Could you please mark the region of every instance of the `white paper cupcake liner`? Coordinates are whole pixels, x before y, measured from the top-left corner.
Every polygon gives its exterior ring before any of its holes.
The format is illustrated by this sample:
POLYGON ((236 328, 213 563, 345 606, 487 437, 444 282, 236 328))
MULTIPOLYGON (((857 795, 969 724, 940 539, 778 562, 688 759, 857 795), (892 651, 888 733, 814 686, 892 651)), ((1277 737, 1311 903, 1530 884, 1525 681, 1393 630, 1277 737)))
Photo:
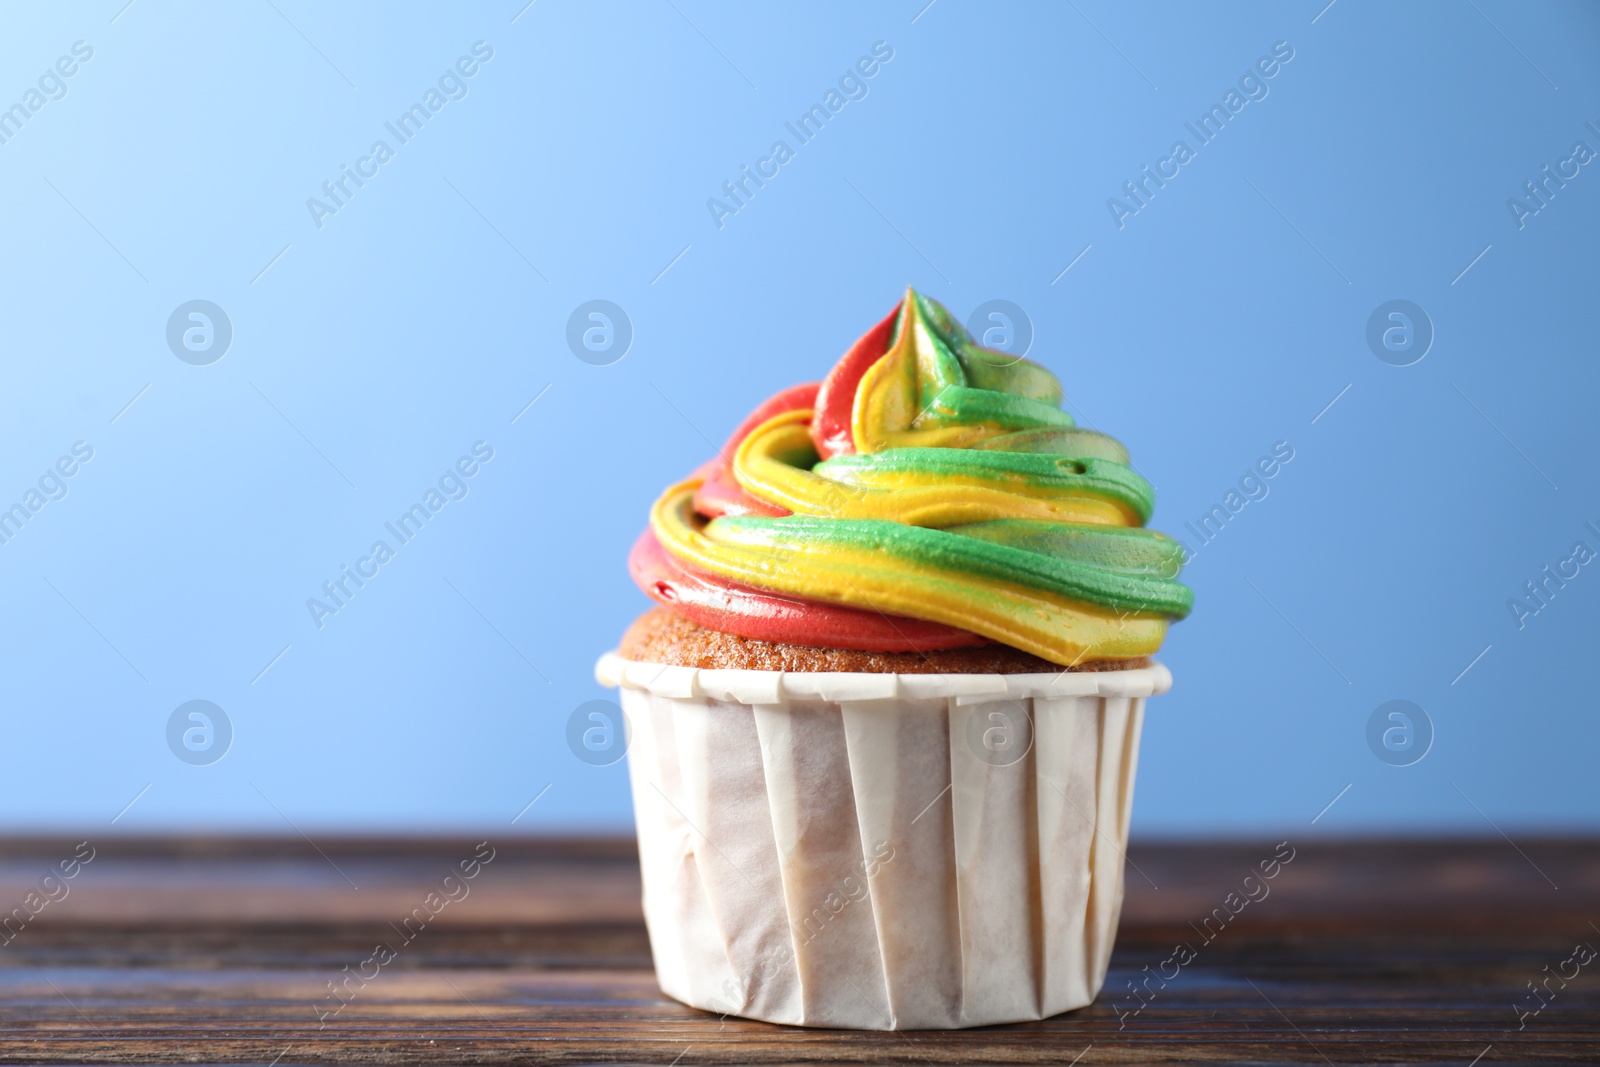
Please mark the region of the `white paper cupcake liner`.
POLYGON ((658 978, 665 993, 698 1009, 785 1024, 879 1030, 959 1028, 1043 1018, 1090 1003, 1103 983, 1121 906, 1124 858, 1144 699, 1169 689, 1172 677, 1161 664, 1127 671, 1015 675, 905 675, 704 670, 631 662, 609 653, 596 667, 601 684, 618 686, 631 733, 628 755, 641 859, 644 909, 658 978))

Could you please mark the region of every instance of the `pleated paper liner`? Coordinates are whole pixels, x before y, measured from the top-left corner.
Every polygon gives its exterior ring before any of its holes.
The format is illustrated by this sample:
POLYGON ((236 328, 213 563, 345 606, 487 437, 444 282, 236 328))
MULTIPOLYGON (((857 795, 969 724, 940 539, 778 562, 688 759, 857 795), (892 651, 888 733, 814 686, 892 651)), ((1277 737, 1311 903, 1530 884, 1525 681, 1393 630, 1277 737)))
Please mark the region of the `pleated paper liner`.
POLYGON ((596 666, 601 683, 621 687, 643 878, 643 903, 659 983, 667 995, 706 1011, 792 1025, 880 1030, 960 1028, 1043 1018, 1091 1003, 1103 983, 1122 903, 1124 857, 1144 700, 1171 687, 1171 675, 1159 664, 1127 671, 1023 675, 906 675, 705 670, 626 661, 611 653, 596 666))

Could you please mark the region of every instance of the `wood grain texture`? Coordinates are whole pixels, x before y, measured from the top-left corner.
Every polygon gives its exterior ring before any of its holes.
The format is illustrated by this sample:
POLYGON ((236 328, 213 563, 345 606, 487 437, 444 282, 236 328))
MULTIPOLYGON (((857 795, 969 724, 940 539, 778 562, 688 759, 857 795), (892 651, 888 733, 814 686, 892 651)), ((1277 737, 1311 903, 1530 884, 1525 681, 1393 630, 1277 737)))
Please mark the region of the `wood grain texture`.
MULTIPOLYGON (((1527 984, 1543 982, 1583 941, 1600 949, 1600 841, 1388 841, 1301 841, 1264 898, 1231 915, 1224 903, 1276 842, 1136 845, 1130 852, 1127 904, 1106 990, 1092 1007, 1038 1023, 945 1033, 882 1034, 803 1030, 718 1018, 666 1000, 655 986, 639 906, 638 869, 629 840, 493 841, 494 857, 438 915, 406 941, 397 926, 476 847, 477 841, 293 839, 95 840, 92 861, 0 947, 0 1060, 8 1062, 500 1063, 1063 1063, 1435 1063, 1600 1062, 1600 959, 1551 992, 1519 1031, 1516 1005, 1535 1005, 1527 984), (328 984, 363 963, 382 940, 398 952, 345 1001, 329 999, 328 984), (1195 953, 1171 980, 1150 979, 1142 1002, 1128 987, 1162 971, 1180 941, 1195 953), (1203 921, 1219 907, 1229 921, 1203 921)), ((48 869, 73 854, 75 840, 0 840, 0 907, 20 906, 48 869)))

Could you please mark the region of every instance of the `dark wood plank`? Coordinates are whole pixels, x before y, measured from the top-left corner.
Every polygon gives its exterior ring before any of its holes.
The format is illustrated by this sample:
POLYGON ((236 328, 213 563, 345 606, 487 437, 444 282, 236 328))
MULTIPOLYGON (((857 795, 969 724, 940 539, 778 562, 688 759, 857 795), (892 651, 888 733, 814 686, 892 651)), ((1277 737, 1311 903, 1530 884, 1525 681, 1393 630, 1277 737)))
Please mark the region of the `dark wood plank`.
MULTIPOLYGON (((638 872, 629 840, 493 841, 494 857, 469 887, 338 1012, 319 1023, 330 982, 364 959, 449 868, 474 854, 475 840, 119 839, 93 843, 95 858, 0 949, 0 1059, 8 1062, 697 1063, 1072 1063, 1266 1062, 1343 1063, 1600 1062, 1600 959, 1589 965, 1519 1030, 1515 1005, 1581 941, 1600 948, 1600 842, 1592 840, 1494 841, 1304 842, 1264 899, 1249 905, 1208 940, 1196 928, 1274 843, 1140 844, 1131 849, 1127 906, 1107 988, 1095 1006, 1039 1023, 946 1033, 870 1034, 777 1027, 708 1015, 664 999, 654 984, 638 903, 638 872), (1128 989, 1169 958, 1180 940, 1196 957, 1163 987, 1152 980, 1144 1004, 1128 989)), ((72 854, 76 842, 37 838, 0 841, 0 904, 20 903, 46 869, 72 854)))

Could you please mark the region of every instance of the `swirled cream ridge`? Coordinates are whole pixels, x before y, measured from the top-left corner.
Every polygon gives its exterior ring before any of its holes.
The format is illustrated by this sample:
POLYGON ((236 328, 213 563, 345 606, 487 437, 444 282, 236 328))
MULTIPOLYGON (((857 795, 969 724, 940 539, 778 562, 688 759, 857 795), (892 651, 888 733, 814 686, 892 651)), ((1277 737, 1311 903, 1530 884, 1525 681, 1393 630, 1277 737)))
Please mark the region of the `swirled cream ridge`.
POLYGON ((823 383, 787 389, 758 408, 731 437, 721 456, 659 498, 629 564, 645 592, 708 627, 747 637, 837 648, 900 652, 999 642, 1062 665, 1144 657, 1161 647, 1169 621, 1189 614, 1193 591, 1176 580, 1184 554, 1176 540, 1144 528, 1155 502, 1150 484, 1129 466, 1124 446, 1104 434, 1077 426, 1061 408, 1061 383, 1041 365, 983 347, 939 304, 909 289, 901 304, 848 351, 823 383))

